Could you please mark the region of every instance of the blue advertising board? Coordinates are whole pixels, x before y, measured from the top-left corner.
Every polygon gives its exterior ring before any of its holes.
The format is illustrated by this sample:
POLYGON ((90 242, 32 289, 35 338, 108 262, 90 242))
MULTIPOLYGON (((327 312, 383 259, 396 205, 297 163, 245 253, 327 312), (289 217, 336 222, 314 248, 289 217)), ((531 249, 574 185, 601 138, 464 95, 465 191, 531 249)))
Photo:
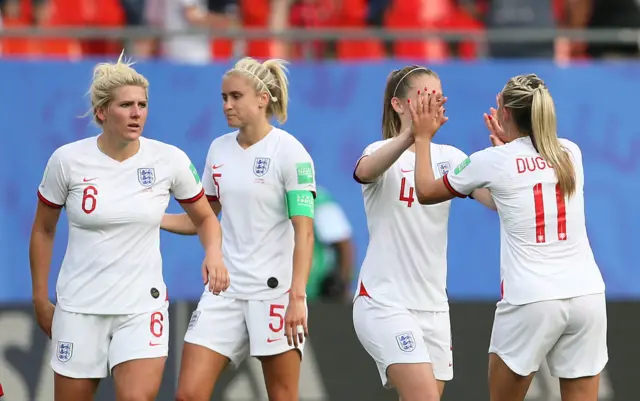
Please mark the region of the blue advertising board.
MULTIPOLYGON (((451 119, 436 137, 436 142, 454 145, 469 154, 490 145, 481 115, 495 104, 495 96, 512 75, 535 72, 547 82, 556 100, 560 135, 574 141, 582 148, 586 175, 585 191, 588 232, 598 262, 605 278, 609 299, 640 298, 640 234, 636 227, 640 222, 640 210, 632 205, 640 194, 640 126, 637 122, 638 108, 635 95, 640 91, 640 67, 636 64, 599 64, 560 68, 551 63, 511 62, 481 62, 477 63, 448 63, 435 66, 449 100, 447 114, 451 119)), ((94 63, 0 61, 0 75, 4 78, 0 95, 0 123, 2 139, 0 150, 0 302, 27 301, 31 295, 28 256, 29 234, 37 200, 36 191, 49 156, 60 145, 100 133, 88 118, 81 118, 89 108, 87 93, 94 63)), ((327 188, 345 209, 353 225, 359 265, 366 251, 368 236, 360 187, 352 178, 353 165, 364 148, 381 137, 380 125, 384 85, 388 72, 403 65, 395 62, 370 64, 295 64, 291 66, 290 117, 284 128, 300 139, 315 160, 318 183, 327 188)), ((221 76, 230 65, 221 64, 202 67, 177 66, 166 63, 141 63, 136 67, 150 79, 150 114, 144 135, 181 147, 201 170, 210 141, 229 131, 222 114, 220 90, 221 76)), ((454 200, 450 219, 449 266, 448 288, 451 299, 499 299, 499 222, 496 214, 469 200, 454 200)), ((195 299, 201 294, 200 269, 202 253, 197 239, 163 233, 161 239, 165 276, 173 297, 195 299)), ((66 247, 67 225, 64 215, 57 233, 50 287, 53 296, 57 272, 66 247)), ((168 211, 176 212, 180 207, 173 201, 168 211)))

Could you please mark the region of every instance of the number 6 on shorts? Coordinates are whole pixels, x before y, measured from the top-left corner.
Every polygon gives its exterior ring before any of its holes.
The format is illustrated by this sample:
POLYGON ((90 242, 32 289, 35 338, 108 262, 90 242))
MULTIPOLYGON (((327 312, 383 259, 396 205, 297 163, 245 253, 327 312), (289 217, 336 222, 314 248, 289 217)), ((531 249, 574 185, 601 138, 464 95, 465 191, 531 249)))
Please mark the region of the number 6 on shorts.
POLYGON ((150 332, 154 337, 159 338, 162 336, 164 327, 163 325, 164 317, 162 312, 155 312, 151 314, 150 327, 150 332))

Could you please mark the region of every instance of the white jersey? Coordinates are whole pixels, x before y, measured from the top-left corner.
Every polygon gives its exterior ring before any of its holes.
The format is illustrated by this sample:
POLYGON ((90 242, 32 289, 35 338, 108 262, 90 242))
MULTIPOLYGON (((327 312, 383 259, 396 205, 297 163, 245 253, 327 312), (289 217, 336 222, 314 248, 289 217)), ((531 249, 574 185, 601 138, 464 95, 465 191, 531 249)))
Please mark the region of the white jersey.
POLYGON ((216 138, 210 146, 203 175, 203 184, 209 201, 218 200, 222 206, 221 226, 223 237, 222 244, 223 258, 231 279, 230 287, 220 296, 248 300, 264 300, 276 298, 290 290, 293 267, 294 231, 289 218, 285 193, 303 189, 315 193, 315 173, 312 159, 301 143, 290 134, 274 127, 268 136, 244 150, 237 141, 237 131, 216 138))
POLYGON ((595 260, 587 236, 584 211, 584 175, 581 152, 577 145, 565 139, 560 139, 561 144, 567 149, 572 157, 576 175, 576 191, 573 197, 566 199, 559 194, 555 172, 536 151, 530 137, 516 139, 505 145, 486 149, 473 154, 443 179, 449 188, 460 196, 466 195, 478 188, 488 188, 493 196, 501 221, 501 284, 504 300, 514 305, 600 293, 604 292, 604 282, 595 260))
MULTIPOLYGON (((362 286, 370 297, 383 304, 416 310, 437 311, 449 311, 446 289, 448 220, 451 202, 447 201, 436 205, 419 205, 414 187, 415 152, 405 151, 395 163, 373 183, 363 184, 362 188, 369 232, 369 242, 365 258, 360 271, 358 295, 362 286)), ((447 145, 431 144, 433 172, 439 178, 467 157, 460 149, 447 145)), ((369 155, 392 139, 374 143, 365 149, 363 157, 369 155)))
POLYGON ((66 311, 78 313, 115 315, 141 313, 161 308, 167 299, 166 288, 163 278, 159 244, 161 220, 169 203, 171 193, 181 202, 194 202, 204 195, 201 182, 187 155, 176 147, 146 138, 140 138, 140 149, 134 156, 120 163, 99 151, 96 136, 62 146, 55 151, 48 162, 38 193, 39 198, 50 207, 65 207, 69 222, 68 245, 57 282, 57 301, 60 308, 66 311))

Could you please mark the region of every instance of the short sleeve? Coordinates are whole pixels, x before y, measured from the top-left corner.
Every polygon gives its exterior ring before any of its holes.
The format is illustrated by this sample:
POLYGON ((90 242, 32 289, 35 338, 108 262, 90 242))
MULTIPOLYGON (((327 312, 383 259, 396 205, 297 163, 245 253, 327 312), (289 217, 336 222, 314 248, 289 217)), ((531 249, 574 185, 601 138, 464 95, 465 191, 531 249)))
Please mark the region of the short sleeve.
POLYGON ((41 182, 38 189, 38 196, 41 201, 51 207, 58 208, 62 208, 66 202, 68 193, 68 171, 66 171, 63 158, 59 149, 53 153, 48 162, 41 182))
POLYGON ((363 158, 372 154, 386 143, 386 141, 379 141, 371 144, 366 147, 363 152, 359 159, 356 161, 353 172, 353 179, 360 184, 371 184, 375 182, 381 178, 379 178, 371 182, 364 182, 359 179, 356 174, 357 169, 360 162, 363 158))
POLYGON ((295 141, 290 143, 278 157, 282 158, 281 165, 281 172, 284 183, 285 191, 287 192, 303 190, 310 191, 315 195, 316 190, 315 173, 314 163, 311 157, 304 147, 299 142, 295 141))
POLYGON ((203 186, 197 171, 186 154, 183 151, 176 148, 175 154, 173 158, 173 177, 171 191, 178 202, 183 203, 192 203, 200 199, 204 194, 203 186))
POLYGON ((205 193, 209 201, 218 201, 220 195, 218 192, 218 188, 215 182, 214 171, 213 158, 213 143, 207 155, 202 178, 202 182, 205 193))
POLYGON ((461 150, 457 148, 453 147, 450 147, 451 151, 450 152, 450 157, 451 165, 453 166, 457 166, 465 160, 468 156, 468 155, 461 150))
POLYGON ((492 176, 496 174, 495 154, 490 148, 475 153, 466 158, 451 171, 443 176, 443 180, 448 189, 455 195, 459 197, 467 197, 476 189, 485 187, 492 181, 492 176))

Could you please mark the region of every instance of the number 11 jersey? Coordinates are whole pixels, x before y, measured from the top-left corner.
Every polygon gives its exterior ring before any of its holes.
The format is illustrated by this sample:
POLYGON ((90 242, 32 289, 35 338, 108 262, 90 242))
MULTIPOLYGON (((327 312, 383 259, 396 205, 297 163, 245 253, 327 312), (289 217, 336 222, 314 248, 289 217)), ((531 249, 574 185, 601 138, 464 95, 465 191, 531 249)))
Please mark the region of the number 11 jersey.
POLYGON ((488 188, 493 196, 500 218, 501 248, 500 274, 503 299, 514 306, 547 300, 564 299, 604 292, 604 283, 588 240, 585 220, 583 187, 584 177, 581 152, 577 145, 565 139, 560 139, 560 143, 572 157, 576 180, 576 190, 573 196, 567 199, 561 193, 554 170, 539 154, 534 147, 530 137, 523 137, 501 146, 488 148, 473 154, 442 179, 454 194, 463 197, 478 188, 488 188))

